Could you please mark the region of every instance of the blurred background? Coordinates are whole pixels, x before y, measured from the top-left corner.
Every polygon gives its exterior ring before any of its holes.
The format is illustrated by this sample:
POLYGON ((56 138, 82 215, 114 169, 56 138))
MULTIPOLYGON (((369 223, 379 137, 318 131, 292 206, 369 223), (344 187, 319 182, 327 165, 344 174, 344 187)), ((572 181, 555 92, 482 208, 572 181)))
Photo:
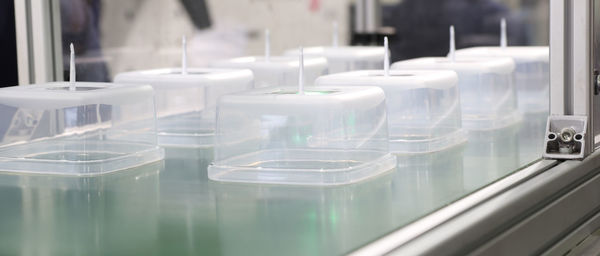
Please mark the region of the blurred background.
MULTIPOLYGON (((60 18, 62 39, 64 74, 68 76, 68 44, 74 42, 77 56, 77 79, 81 81, 109 81, 119 72, 141 69, 180 66, 181 36, 187 36, 190 66, 202 67, 216 60, 247 55, 259 55, 263 53, 263 31, 268 28, 271 32, 272 53, 278 54, 287 49, 306 46, 330 45, 332 40, 333 22, 338 22, 340 44, 369 45, 379 44, 384 36, 389 36, 393 61, 424 56, 442 56, 448 52, 448 26, 455 25, 456 29, 457 48, 479 45, 497 45, 499 41, 499 21, 504 16, 508 22, 509 45, 548 45, 548 0, 542 0, 197 0, 60 0, 60 18)), ((0 26, 14 27, 10 20, 3 22, 0 17, 0 26)), ((4 9, 10 8, 11 0, 0 0, 6 2, 4 9)))

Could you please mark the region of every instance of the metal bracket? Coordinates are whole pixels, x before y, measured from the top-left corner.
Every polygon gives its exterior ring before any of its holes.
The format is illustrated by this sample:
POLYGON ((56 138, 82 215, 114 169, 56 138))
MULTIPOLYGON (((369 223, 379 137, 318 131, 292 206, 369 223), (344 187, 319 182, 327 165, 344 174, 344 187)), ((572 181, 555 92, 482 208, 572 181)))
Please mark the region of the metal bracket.
POLYGON ((587 152, 586 142, 587 116, 550 116, 548 119, 545 137, 543 157, 551 159, 582 159, 590 152, 587 152))
POLYGON ((597 34, 594 30, 594 21, 597 16, 595 8, 598 4, 593 0, 550 0, 550 31, 550 109, 551 115, 548 120, 543 157, 557 159, 582 159, 594 151, 595 135, 600 133, 600 119, 596 116, 600 107, 600 83, 596 65, 594 62, 596 54, 594 39, 597 34), (571 139, 568 143, 560 139, 562 134, 566 135, 565 139, 571 139), (576 131, 572 139, 567 136, 576 131), (574 136, 581 137, 581 140, 575 139, 574 136))

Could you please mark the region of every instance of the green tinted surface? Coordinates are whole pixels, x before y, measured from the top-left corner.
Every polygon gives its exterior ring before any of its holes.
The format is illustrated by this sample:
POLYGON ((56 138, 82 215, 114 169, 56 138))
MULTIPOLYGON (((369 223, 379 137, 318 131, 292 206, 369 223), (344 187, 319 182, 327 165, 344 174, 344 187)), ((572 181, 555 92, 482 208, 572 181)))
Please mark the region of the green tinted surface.
POLYGON ((545 116, 524 117, 525 123, 517 127, 471 134, 467 145, 443 152, 399 157, 397 168, 385 174, 358 184, 333 187, 313 187, 218 183, 207 180, 206 169, 211 157, 211 150, 168 149, 166 161, 102 176, 82 178, 36 175, 0 174, 0 255, 333 255, 346 253, 426 215, 498 179, 539 158, 545 122, 545 116))

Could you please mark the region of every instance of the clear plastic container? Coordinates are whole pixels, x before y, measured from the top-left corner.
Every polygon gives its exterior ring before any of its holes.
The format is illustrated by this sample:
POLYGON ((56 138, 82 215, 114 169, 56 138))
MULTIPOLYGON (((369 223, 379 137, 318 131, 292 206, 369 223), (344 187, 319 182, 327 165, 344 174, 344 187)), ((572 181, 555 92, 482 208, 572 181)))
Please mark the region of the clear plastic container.
POLYGON ((466 135, 462 129, 461 120, 461 114, 458 85, 458 78, 456 72, 441 70, 437 71, 399 70, 391 70, 388 77, 382 70, 367 70, 335 74, 320 77, 316 82, 317 86, 377 86, 383 89, 386 96, 390 144, 390 151, 394 153, 424 153, 437 151, 452 147, 466 142, 466 135))
POLYGON ((388 152, 388 136, 385 97, 384 93, 379 87, 331 87, 307 88, 303 94, 299 94, 297 88, 274 87, 237 94, 228 95, 221 98, 219 102, 214 162, 208 169, 209 179, 220 181, 311 185, 336 185, 356 182, 393 169, 396 163, 395 157, 388 152))
POLYGON ((115 78, 115 82, 126 84, 151 84, 156 92, 157 118, 158 126, 157 126, 159 145, 173 147, 209 147, 213 145, 216 108, 217 99, 222 95, 253 89, 253 76, 250 70, 205 69, 187 68, 187 74, 182 74, 180 68, 172 68, 131 72, 118 74, 115 78))
POLYGON ((516 92, 514 87, 513 76, 515 65, 514 61, 510 58, 458 58, 454 61, 448 58, 440 57, 426 57, 397 62, 392 65, 392 69, 402 69, 406 70, 415 69, 444 70, 452 70, 458 73, 463 128, 470 130, 481 130, 496 129, 512 125, 519 122, 522 118, 518 110, 516 92))
MULTIPOLYGON (((341 46, 335 47, 316 47, 304 48, 304 55, 308 57, 325 57, 327 60, 330 74, 336 73, 360 70, 383 69, 382 59, 384 58, 384 47, 366 46, 341 46)), ((292 56, 298 56, 300 52, 296 49, 285 51, 285 55, 292 56)))
MULTIPOLYGON (((244 57, 221 61, 212 64, 213 67, 224 68, 250 69, 254 73, 255 83, 255 88, 260 88, 280 86, 296 86, 299 74, 299 61, 298 57, 288 56, 273 56, 269 57, 267 62, 265 57, 244 57)), ((305 80, 308 86, 313 85, 315 80, 320 76, 328 74, 327 60, 321 57, 319 58, 304 58, 304 72, 305 80)))
POLYGON ((151 86, 146 85, 134 86, 125 86, 108 83, 77 83, 73 90, 69 89, 70 83, 54 83, 0 88, 0 170, 4 171, 80 175, 95 175, 134 167, 163 159, 164 151, 157 146, 155 124, 154 92, 151 86))
POLYGON ((461 57, 510 57, 516 62, 515 77, 515 85, 518 97, 518 101, 519 109, 524 113, 539 113, 537 112, 547 113, 549 109, 549 47, 543 47, 527 46, 525 47, 498 47, 477 47, 462 49, 456 51, 456 56, 461 57))

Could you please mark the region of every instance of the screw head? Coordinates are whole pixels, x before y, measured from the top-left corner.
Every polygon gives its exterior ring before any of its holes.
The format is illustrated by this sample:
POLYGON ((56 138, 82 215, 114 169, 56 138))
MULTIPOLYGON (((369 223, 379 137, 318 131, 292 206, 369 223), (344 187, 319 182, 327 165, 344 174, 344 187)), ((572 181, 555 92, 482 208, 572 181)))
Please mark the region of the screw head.
POLYGON ((560 131, 559 138, 563 143, 568 143, 572 142, 576 133, 574 129, 570 127, 566 127, 568 128, 564 128, 560 131))

